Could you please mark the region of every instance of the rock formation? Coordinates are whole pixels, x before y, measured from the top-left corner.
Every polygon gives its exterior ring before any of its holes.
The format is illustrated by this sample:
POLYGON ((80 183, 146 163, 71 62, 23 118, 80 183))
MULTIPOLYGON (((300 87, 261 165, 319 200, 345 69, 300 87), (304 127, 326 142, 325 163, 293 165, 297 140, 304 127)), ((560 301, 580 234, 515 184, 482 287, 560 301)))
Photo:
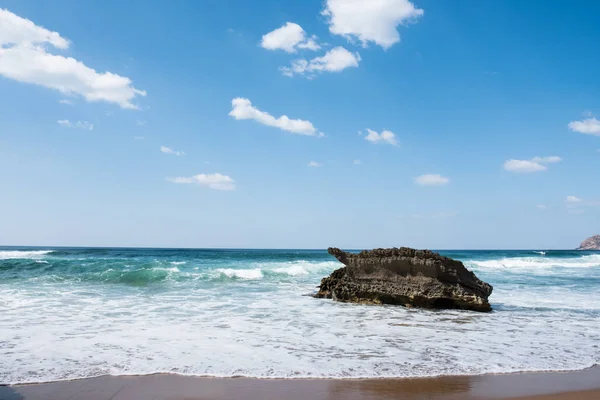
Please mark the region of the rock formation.
POLYGON ((439 309, 462 309, 478 311, 492 311, 488 299, 492 291, 492 286, 480 280, 460 262, 427 250, 417 250, 403 247, 388 249, 377 249, 356 254, 345 252, 337 248, 329 248, 328 252, 346 266, 337 270, 328 277, 322 279, 316 298, 330 298, 337 301, 373 304, 388 304, 439 309))
POLYGON ((577 250, 600 250, 600 235, 595 235, 583 241, 579 247, 578 246, 577 250))

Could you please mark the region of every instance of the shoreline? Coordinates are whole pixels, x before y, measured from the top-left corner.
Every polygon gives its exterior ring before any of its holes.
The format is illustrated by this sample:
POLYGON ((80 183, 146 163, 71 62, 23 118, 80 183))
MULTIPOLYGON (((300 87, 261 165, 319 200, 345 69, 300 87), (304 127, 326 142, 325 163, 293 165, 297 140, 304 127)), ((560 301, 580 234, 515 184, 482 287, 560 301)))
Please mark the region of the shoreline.
POLYGON ((315 381, 325 380, 342 381, 358 381, 367 380, 371 381, 384 380, 425 380, 447 378, 454 378, 496 376, 516 375, 527 374, 552 374, 573 373, 591 370, 598 369, 600 374, 600 364, 595 364, 590 366, 574 369, 538 370, 522 370, 502 372, 488 372, 468 374, 447 374, 433 375, 411 376, 385 376, 331 377, 308 376, 286 377, 274 376, 276 377, 262 376, 236 375, 227 376, 190 374, 175 372, 167 372, 131 373, 114 375, 110 374, 104 374, 79 378, 73 378, 43 381, 37 381, 14 383, 0 383, 0 387, 13 386, 24 386, 70 382, 103 378, 130 378, 160 376, 174 376, 198 379, 243 379, 263 381, 277 381, 281 380, 298 381, 308 380, 315 381))
POLYGON ((359 400, 371 399, 442 400, 526 399, 537 400, 591 400, 600 398, 600 365, 582 370, 555 372, 523 372, 475 375, 450 375, 434 377, 394 378, 349 378, 341 379, 319 378, 256 378, 236 377, 224 378, 191 376, 167 373, 159 373, 147 375, 103 376, 60 381, 0 386, 0 400, 59 400, 84 398, 88 400, 144 400, 148 399, 165 400, 226 400, 241 399, 272 400, 284 398, 288 400, 304 400, 309 397, 313 400, 334 400, 338 399, 359 400))

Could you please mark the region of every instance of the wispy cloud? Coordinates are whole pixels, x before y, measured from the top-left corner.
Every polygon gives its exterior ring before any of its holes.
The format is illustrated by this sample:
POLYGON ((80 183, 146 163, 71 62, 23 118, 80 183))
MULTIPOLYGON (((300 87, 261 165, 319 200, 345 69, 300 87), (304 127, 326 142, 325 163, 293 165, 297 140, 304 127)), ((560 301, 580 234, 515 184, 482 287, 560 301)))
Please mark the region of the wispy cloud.
POLYGON ((536 207, 541 210, 545 210, 544 211, 549 209, 550 207, 549 205, 544 204, 540 204, 536 205, 536 207))
POLYGON ((600 201, 585 199, 576 196, 570 195, 565 198, 565 205, 569 213, 578 214, 583 213, 585 209, 591 207, 600 206, 600 201))
POLYGON ((321 163, 314 161, 310 161, 308 164, 309 167, 321 167, 325 164, 321 163))
POLYGON ((440 186, 445 185, 449 182, 449 178, 443 176, 438 174, 425 174, 415 178, 416 185, 425 186, 440 186))
POLYGON ((173 183, 182 184, 196 184, 201 186, 205 186, 211 189, 217 190, 221 190, 230 191, 236 189, 236 184, 234 180, 229 176, 218 173, 212 174, 200 174, 189 177, 183 177, 167 178, 167 180, 173 183))
POLYGON ((143 140, 146 138, 143 136, 134 136, 134 139, 137 140, 143 140))
POLYGON ((289 53, 296 53, 298 49, 303 49, 316 51, 320 49, 320 47, 316 41, 317 37, 313 35, 309 37, 301 26, 295 23, 288 22, 282 26, 262 36, 261 45, 264 48, 268 50, 282 50, 289 53))
POLYGON ((137 120, 136 123, 137 126, 145 126, 147 123, 147 121, 143 120, 137 120))
POLYGON ((163 153, 172 155, 181 156, 185 155, 185 153, 181 151, 177 151, 169 147, 163 145, 163 146, 160 147, 160 151, 163 153))
POLYGON ((530 160, 519 160, 511 159, 504 162, 503 166, 506 171, 517 173, 528 173, 545 171, 548 169, 547 164, 556 163, 563 161, 560 157, 556 156, 549 156, 547 157, 535 157, 530 160))
POLYGON ((69 120, 58 120, 57 123, 61 126, 67 128, 72 128, 83 129, 92 131, 94 129, 94 125, 91 123, 87 121, 82 121, 72 122, 69 120))
POLYGON ((320 137, 325 135, 316 129, 310 121, 298 119, 291 119, 285 115, 276 118, 267 112, 262 111, 252 105, 252 103, 247 98, 236 98, 232 100, 232 109, 229 115, 237 120, 254 120, 264 125, 278 128, 295 134, 320 137))
POLYGON ((90 102, 103 101, 116 104, 125 109, 135 109, 139 108, 133 102, 137 96, 145 96, 147 92, 134 88, 131 79, 109 72, 100 73, 73 58, 49 53, 46 49, 51 48, 65 50, 69 48, 70 42, 58 33, 46 29, 7 10, 0 9, 0 75, 20 82, 34 84, 57 90, 65 95, 78 95, 90 102))
POLYGON ((339 0, 326 0, 322 15, 328 18, 329 29, 332 34, 340 35, 352 42, 358 40, 365 48, 370 41, 386 49, 400 41, 400 36, 397 30, 398 25, 407 25, 423 15, 424 10, 416 8, 409 0, 381 0, 373 1, 339 0))
POLYGON ((59 100, 60 105, 61 104, 68 105, 73 105, 73 102, 71 100, 67 99, 63 99, 59 100))
POLYGON ((373 130, 367 128, 368 135, 364 139, 372 143, 386 143, 394 146, 398 146, 398 142, 395 134, 388 130, 383 130, 380 134, 373 130))
POLYGON ((282 74, 289 77, 296 75, 300 75, 307 74, 308 77, 314 77, 316 73, 329 72, 340 72, 347 68, 358 67, 361 58, 359 53, 353 53, 339 46, 330 50, 323 56, 314 58, 308 62, 305 58, 292 61, 290 67, 279 67, 282 74))
POLYGON ((353 164, 356 165, 361 165, 362 163, 362 161, 357 159, 353 161, 353 164))

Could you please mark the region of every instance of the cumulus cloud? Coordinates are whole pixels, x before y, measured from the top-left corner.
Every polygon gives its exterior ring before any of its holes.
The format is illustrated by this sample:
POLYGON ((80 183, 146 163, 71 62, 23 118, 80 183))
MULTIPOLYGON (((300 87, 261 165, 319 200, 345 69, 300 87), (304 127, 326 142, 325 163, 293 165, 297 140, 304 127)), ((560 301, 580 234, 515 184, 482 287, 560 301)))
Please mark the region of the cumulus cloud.
POLYGON ((446 184, 450 181, 448 178, 438 174, 426 174, 416 177, 415 180, 416 184, 423 186, 441 186, 446 184))
POLYGON ((600 136, 600 120, 593 117, 578 121, 573 121, 568 124, 569 129, 573 131, 585 134, 600 136))
POLYGON ((315 36, 308 37, 303 28, 299 25, 291 22, 287 22, 283 26, 268 33, 262 36, 261 47, 262 47, 268 50, 282 50, 289 53, 296 53, 298 49, 304 49, 316 51, 320 49, 320 47, 316 41, 317 37, 315 36))
POLYGON ((59 50, 65 50, 69 48, 70 42, 57 33, 36 25, 31 21, 18 16, 8 10, 0 9, 0 75, 20 82, 34 84, 57 90, 65 95, 80 96, 90 102, 102 101, 116 104, 125 109, 138 109, 133 100, 138 96, 145 96, 147 92, 134 88, 130 79, 110 72, 100 73, 73 58, 49 53, 47 48, 52 47, 59 50))
POLYGON ((549 168, 546 165, 548 164, 561 162, 563 160, 557 156, 549 156, 547 157, 535 157, 530 160, 518 160, 512 159, 505 161, 503 166, 506 171, 517 173, 528 173, 545 171, 549 168))
POLYGON ((316 73, 329 72, 339 72, 351 67, 358 67, 361 58, 359 53, 353 53, 342 47, 338 46, 330 50, 323 56, 315 58, 309 61, 305 59, 300 59, 292 61, 290 67, 279 67, 282 74, 286 76, 292 77, 295 75, 301 75, 306 74, 310 77, 314 77, 316 73))
POLYGON ((323 165, 323 163, 321 163, 314 161, 310 161, 308 164, 309 167, 322 167, 323 165))
POLYGON ((325 7, 321 14, 328 18, 329 29, 332 34, 340 35, 351 41, 358 40, 365 48, 370 41, 386 49, 400 41, 400 36, 397 30, 398 25, 404 25, 415 20, 424 14, 424 10, 416 8, 409 0, 374 0, 370 1, 358 0, 326 0, 325 7))
POLYGON ((388 130, 383 130, 380 134, 373 130, 367 128, 368 135, 364 139, 368 141, 374 143, 386 143, 395 146, 399 145, 397 139, 394 133, 388 130))
POLYGON ((163 145, 163 146, 160 147, 160 151, 163 153, 168 154, 179 156, 181 156, 185 155, 185 153, 181 151, 177 151, 171 148, 167 147, 163 145))
POLYGON ((200 174, 189 177, 183 177, 167 178, 167 180, 173 183, 182 184, 195 184, 203 186, 216 190, 226 190, 228 191, 236 189, 236 185, 234 180, 229 176, 218 173, 212 174, 200 174))
POLYGON ((60 126, 68 128, 76 128, 80 129, 91 130, 90 131, 94 129, 94 125, 91 123, 87 121, 80 121, 74 122, 74 123, 69 120, 58 120, 57 122, 60 126))
POLYGON ((237 120, 254 120, 264 125, 278 128, 295 134, 320 137, 325 135, 316 129, 310 121, 298 119, 291 119, 285 115, 276 118, 270 114, 260 110, 252 105, 249 99, 243 98, 236 98, 232 100, 232 109, 229 115, 237 120))

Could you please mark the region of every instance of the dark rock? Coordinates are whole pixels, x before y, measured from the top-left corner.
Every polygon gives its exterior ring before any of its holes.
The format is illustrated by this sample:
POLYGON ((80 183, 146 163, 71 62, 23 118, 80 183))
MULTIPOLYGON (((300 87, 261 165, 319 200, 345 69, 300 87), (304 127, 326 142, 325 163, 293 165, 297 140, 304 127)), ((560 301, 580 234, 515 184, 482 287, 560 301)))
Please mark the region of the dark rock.
POLYGON ((600 235, 595 235, 583 241, 579 247, 578 246, 577 250, 600 250, 600 235))
POLYGON ((316 298, 330 298, 337 301, 373 304, 388 304, 439 309, 462 309, 478 311, 492 311, 488 299, 493 290, 492 286, 480 280, 460 262, 427 250, 417 250, 403 247, 388 249, 377 249, 356 254, 345 252, 337 248, 329 248, 328 252, 346 266, 337 270, 328 277, 322 279, 316 298))

